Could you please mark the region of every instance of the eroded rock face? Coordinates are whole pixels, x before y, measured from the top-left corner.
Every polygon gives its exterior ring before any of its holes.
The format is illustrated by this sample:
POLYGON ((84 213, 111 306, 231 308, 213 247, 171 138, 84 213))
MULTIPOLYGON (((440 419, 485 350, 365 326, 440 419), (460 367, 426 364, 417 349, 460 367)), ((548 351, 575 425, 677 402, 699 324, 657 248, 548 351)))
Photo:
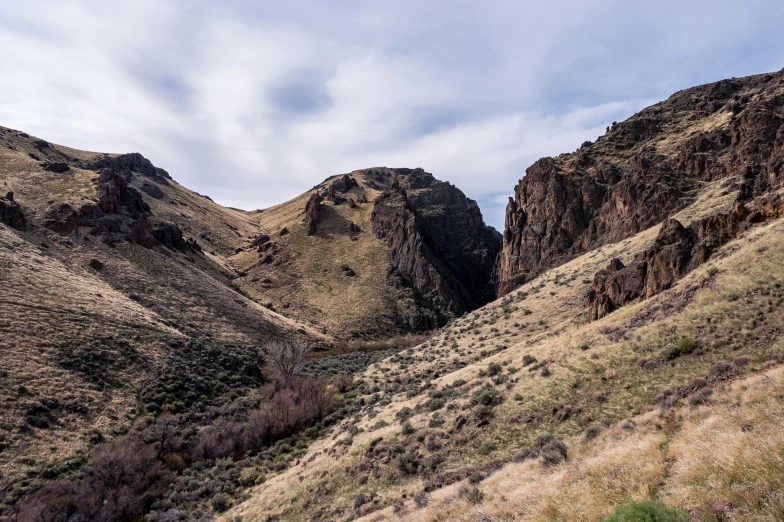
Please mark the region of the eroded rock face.
POLYGON ((421 169, 394 169, 396 178, 390 183, 388 179, 380 180, 388 187, 376 200, 371 219, 373 232, 378 238, 386 241, 393 269, 388 278, 394 286, 413 290, 416 307, 406 319, 409 328, 418 330, 432 328, 443 324, 451 318, 478 307, 492 299, 494 294, 491 278, 494 261, 501 243, 494 230, 484 224, 478 206, 454 186, 438 180, 421 169))
POLYGON ((97 183, 99 201, 98 204, 101 210, 106 214, 114 214, 122 209, 128 212, 134 217, 136 217, 143 213, 150 211, 149 205, 145 203, 141 195, 135 188, 129 186, 123 177, 112 169, 106 168, 101 171, 97 183))
POLYGON ((339 177, 329 185, 323 197, 326 200, 338 204, 346 201, 346 198, 338 195, 347 193, 351 188, 359 186, 356 180, 347 174, 339 177))
POLYGON ((0 221, 12 228, 22 231, 26 230, 26 220, 20 205, 15 201, 13 192, 8 192, 5 197, 0 197, 0 221))
POLYGON ((665 221, 653 245, 645 251, 637 255, 629 266, 625 266, 617 259, 612 260, 609 266, 595 274, 592 289, 585 295, 589 321, 600 319, 615 309, 639 298, 649 298, 670 287, 681 278, 709 259, 714 251, 754 224, 781 217, 784 213, 784 198, 781 193, 772 193, 757 198, 750 203, 751 211, 740 198, 732 211, 697 220, 685 228, 678 220, 670 218, 665 221))
POLYGON ((587 142, 575 153, 539 160, 526 171, 507 207, 502 250, 496 266, 496 284, 499 295, 505 294, 545 270, 563 263, 585 251, 630 237, 656 224, 691 203, 700 183, 741 175, 740 188, 746 198, 762 194, 780 186, 784 160, 784 76, 783 72, 723 81, 682 91, 611 128, 594 143, 587 142))
POLYGON ((318 193, 313 193, 308 200, 305 207, 305 225, 307 236, 316 235, 322 198, 318 193))

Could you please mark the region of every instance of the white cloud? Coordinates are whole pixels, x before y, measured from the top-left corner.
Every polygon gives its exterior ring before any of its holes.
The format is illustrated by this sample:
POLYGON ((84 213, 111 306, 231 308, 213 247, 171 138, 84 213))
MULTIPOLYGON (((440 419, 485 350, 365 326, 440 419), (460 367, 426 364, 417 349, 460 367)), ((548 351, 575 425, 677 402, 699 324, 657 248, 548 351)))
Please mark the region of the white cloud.
POLYGON ((0 125, 18 128, 58 143, 90 150, 142 152, 183 184, 228 205, 250 208, 269 206, 300 193, 331 174, 372 166, 419 166, 455 184, 481 203, 488 222, 500 227, 506 198, 527 167, 539 157, 568 151, 604 132, 605 125, 691 84, 780 68, 784 63, 784 51, 777 41, 784 5, 775 0, 752 0, 752 9, 737 10, 735 3, 702 0, 633 5, 622 0, 529 2, 499 0, 480 4, 445 1, 252 3, 241 0, 223 3, 172 1, 97 2, 21 1, 0 5, 0 125))

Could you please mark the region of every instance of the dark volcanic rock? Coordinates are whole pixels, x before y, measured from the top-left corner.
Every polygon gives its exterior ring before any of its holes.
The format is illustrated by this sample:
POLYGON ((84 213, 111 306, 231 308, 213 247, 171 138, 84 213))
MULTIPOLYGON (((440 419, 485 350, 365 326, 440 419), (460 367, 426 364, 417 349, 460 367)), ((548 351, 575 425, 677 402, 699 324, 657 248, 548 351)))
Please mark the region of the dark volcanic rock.
POLYGON ((764 193, 780 186, 784 160, 784 76, 783 72, 724 81, 684 90, 612 127, 594 143, 587 143, 574 153, 539 160, 526 171, 507 207, 502 252, 498 259, 495 276, 498 293, 504 294, 547 269, 563 263, 585 251, 630 237, 656 224, 691 203, 699 184, 742 174, 740 188, 746 198, 764 193), (683 132, 676 129, 688 127, 704 121, 698 132, 683 132), (708 124, 723 121, 727 124, 708 124))
POLYGON ((137 190, 129 186, 123 177, 113 170, 108 168, 101 170, 98 180, 98 192, 99 200, 98 204, 101 210, 107 214, 112 214, 118 212, 121 208, 128 211, 134 218, 143 213, 151 211, 149 207, 137 190))
POLYGON ((192 239, 184 239, 182 231, 177 225, 159 220, 152 215, 149 205, 144 201, 140 192, 126 182, 125 178, 111 169, 102 169, 96 183, 98 202, 85 204, 77 211, 65 202, 46 213, 46 227, 65 236, 80 227, 90 227, 92 235, 101 235, 107 244, 114 244, 121 238, 148 248, 158 245, 182 251, 201 251, 201 247, 192 239))
POLYGON ((25 422, 30 425, 36 428, 41 429, 49 429, 49 424, 47 420, 39 416, 33 415, 25 416, 25 422))
POLYGON ((99 271, 103 269, 104 265, 100 260, 96 259, 91 259, 89 263, 90 268, 95 269, 93 270, 99 271))
POLYGON ((145 181, 141 186, 141 191, 154 198, 159 200, 164 198, 165 194, 162 189, 155 184, 145 181))
POLYGON ((309 237, 316 234, 322 198, 318 193, 313 193, 307 202, 305 208, 305 222, 306 232, 309 237))
POLYGON ((619 307, 637 298, 648 298, 670 287, 681 278, 709 259, 713 251, 735 237, 752 224, 784 216, 784 197, 778 193, 772 193, 755 199, 750 205, 752 210, 748 210, 742 201, 738 201, 732 211, 715 215, 692 222, 689 227, 684 227, 678 220, 670 218, 665 221, 653 245, 645 251, 637 255, 629 266, 625 266, 615 258, 608 268, 596 272, 591 290, 586 295, 589 321, 597 320, 619 307))
POLYGON ((44 170, 52 172, 61 173, 67 172, 70 168, 68 164, 63 162, 48 162, 41 164, 41 165, 44 170))
POLYGON ((20 205, 15 201, 13 192, 8 192, 5 197, 0 197, 0 222, 4 223, 12 228, 22 231, 26 230, 26 220, 20 205))
POLYGON ((261 234, 252 241, 250 246, 253 247, 260 247, 270 241, 270 236, 266 234, 261 234))
POLYGON ((449 183, 439 181, 421 169, 390 169, 395 178, 391 185, 388 179, 379 179, 387 188, 376 201, 371 219, 374 234, 387 243, 394 272, 388 274, 393 284, 409 288, 414 292, 418 312, 406 320, 411 329, 427 329, 443 324, 451 318, 479 307, 494 297, 491 279, 494 262, 501 244, 492 228, 485 225, 477 204, 449 183))
POLYGON ((90 168, 94 170, 111 169, 122 174, 129 179, 131 175, 135 173, 152 179, 158 182, 167 183, 171 178, 169 174, 163 169, 156 167, 146 158, 138 153, 130 153, 114 157, 106 156, 102 156, 96 159, 91 163, 90 168))

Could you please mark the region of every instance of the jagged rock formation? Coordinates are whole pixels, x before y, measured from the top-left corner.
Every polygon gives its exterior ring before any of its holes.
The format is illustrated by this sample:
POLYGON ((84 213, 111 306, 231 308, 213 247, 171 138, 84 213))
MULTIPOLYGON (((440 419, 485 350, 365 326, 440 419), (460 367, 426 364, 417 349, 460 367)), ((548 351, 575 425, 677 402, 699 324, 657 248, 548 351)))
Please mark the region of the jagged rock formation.
POLYGON ((8 192, 5 197, 0 197, 0 222, 4 223, 12 228, 23 231, 26 229, 26 220, 19 204, 14 201, 14 196, 13 192, 8 192))
POLYGON ((67 172, 70 168, 68 164, 63 162, 46 162, 41 165, 43 169, 50 172, 61 173, 67 172))
POLYGON ((322 199, 321 195, 317 193, 313 193, 308 200, 305 207, 305 226, 307 235, 310 236, 315 235, 317 231, 319 216, 322 199))
POLYGON ((694 221, 686 228, 676 219, 670 218, 665 221, 653 245, 645 251, 637 255, 629 266, 624 266, 620 260, 614 258, 608 267, 595 274, 591 290, 585 295, 589 321, 600 319, 617 308, 638 298, 648 298, 671 287, 674 283, 709 259, 713 251, 735 237, 755 223, 760 223, 784 215, 784 196, 779 192, 764 196, 753 202, 750 211, 739 198, 732 211, 694 221))
POLYGON ((86 203, 77 211, 66 203, 62 203, 47 213, 46 227, 65 236, 82 227, 89 227, 92 235, 101 235, 107 244, 116 243, 119 237, 150 249, 157 244, 181 251, 192 250, 201 251, 199 245, 192 239, 184 239, 181 229, 176 225, 158 220, 152 214, 149 206, 138 191, 127 183, 125 178, 112 169, 106 168, 101 171, 96 181, 97 203, 86 203))
POLYGON ((345 194, 354 187, 358 187, 359 186, 356 180, 347 174, 344 174, 330 184, 322 197, 326 200, 338 204, 345 202, 347 199, 337 194, 345 194))
POLYGON ((784 76, 783 72, 728 80, 684 90, 612 127, 594 143, 587 142, 574 153, 539 160, 526 171, 507 207, 502 252, 495 267, 498 294, 504 294, 546 269, 560 264, 585 251, 627 238, 654 225, 691 203, 701 183, 740 175, 742 188, 748 196, 761 194, 779 185, 784 157, 782 146, 784 139, 784 76))
POLYGON ((131 174, 135 173, 152 179, 160 183, 166 184, 171 177, 166 170, 155 166, 146 158, 138 153, 131 153, 115 156, 109 156, 107 155, 99 157, 89 164, 89 168, 93 170, 110 169, 122 174, 130 181, 131 174))
POLYGON ((490 281, 494 261, 500 246, 494 230, 484 224, 478 205, 449 183, 439 181, 421 169, 395 169, 395 179, 376 201, 371 218, 374 235, 387 243, 393 268, 389 276, 394 285, 412 288, 416 297, 418 312, 408 319, 410 328, 419 330, 431 328, 444 324, 447 320, 488 302, 494 295, 490 281))

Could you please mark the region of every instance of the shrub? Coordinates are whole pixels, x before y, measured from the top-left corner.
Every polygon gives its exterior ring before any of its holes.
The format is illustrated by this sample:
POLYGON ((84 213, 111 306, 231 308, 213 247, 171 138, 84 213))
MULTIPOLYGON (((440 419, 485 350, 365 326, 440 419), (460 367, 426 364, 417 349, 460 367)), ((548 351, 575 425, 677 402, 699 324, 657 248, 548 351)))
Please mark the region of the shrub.
POLYGON ((498 374, 502 371, 502 367, 500 364, 496 363, 491 363, 488 367, 487 372, 490 376, 494 376, 498 374))
POLYGON ((416 474, 419 467, 419 455, 413 451, 408 451, 397 456, 396 461, 397 467, 404 473, 410 475, 416 474))
POLYGON ((429 502, 429 495, 425 491, 421 491, 414 495, 414 502, 419 508, 423 508, 427 506, 429 502))
POLYGON ((707 385, 707 381, 705 378, 701 377, 694 377, 691 381, 690 386, 693 388, 702 388, 706 386, 707 385))
POLYGON ((703 388, 689 398, 689 404, 692 406, 697 406, 709 403, 710 401, 710 397, 712 394, 712 390, 707 388, 703 388))
POLYGON ((213 496, 210 502, 211 505, 214 510, 219 513, 227 510, 230 504, 231 500, 229 496, 223 493, 218 493, 213 496))
POLYGON ((540 451, 541 463, 546 468, 552 467, 565 461, 567 457, 567 449, 564 443, 560 441, 552 441, 543 447, 540 451))
POLYGON ((481 502, 484 498, 484 494, 479 488, 475 487, 471 487, 467 485, 463 485, 459 491, 459 495, 464 498, 469 502, 473 504, 477 504, 481 502))
POLYGON ((479 452, 484 455, 487 455, 495 450, 497 446, 496 446, 495 442, 487 440, 489 441, 483 441, 479 448, 479 452))
POLYGON ((526 354, 523 358, 523 366, 528 366, 537 362, 537 359, 529 354, 526 354))
POLYGON ((416 431, 412 424, 408 421, 406 421, 402 426, 402 430, 401 430, 404 435, 410 435, 414 433, 416 431))
POLYGON ((414 413, 412 409, 408 407, 404 407, 396 413, 395 417, 398 421, 402 423, 406 421, 414 415, 414 413))
POLYGON ((687 337, 683 338, 677 346, 671 346, 666 349, 665 354, 666 358, 670 360, 674 359, 678 357, 692 353, 695 349, 697 345, 696 341, 693 338, 687 337))
POLYGON ((472 405, 494 406, 501 403, 502 395, 494 388, 490 386, 485 386, 474 393, 471 399, 472 405))
POLYGON ((525 447, 514 454, 513 459, 516 462, 524 462, 525 460, 534 459, 538 457, 538 453, 530 448, 525 447))
POLYGON ((688 522, 688 514, 681 509, 669 507, 659 502, 649 501, 643 502, 633 502, 619 507, 610 515, 604 519, 604 522, 688 522))
POLYGON ((584 442, 589 442, 595 439, 600 434, 602 430, 600 426, 594 426, 589 426, 584 432, 583 438, 584 442))

